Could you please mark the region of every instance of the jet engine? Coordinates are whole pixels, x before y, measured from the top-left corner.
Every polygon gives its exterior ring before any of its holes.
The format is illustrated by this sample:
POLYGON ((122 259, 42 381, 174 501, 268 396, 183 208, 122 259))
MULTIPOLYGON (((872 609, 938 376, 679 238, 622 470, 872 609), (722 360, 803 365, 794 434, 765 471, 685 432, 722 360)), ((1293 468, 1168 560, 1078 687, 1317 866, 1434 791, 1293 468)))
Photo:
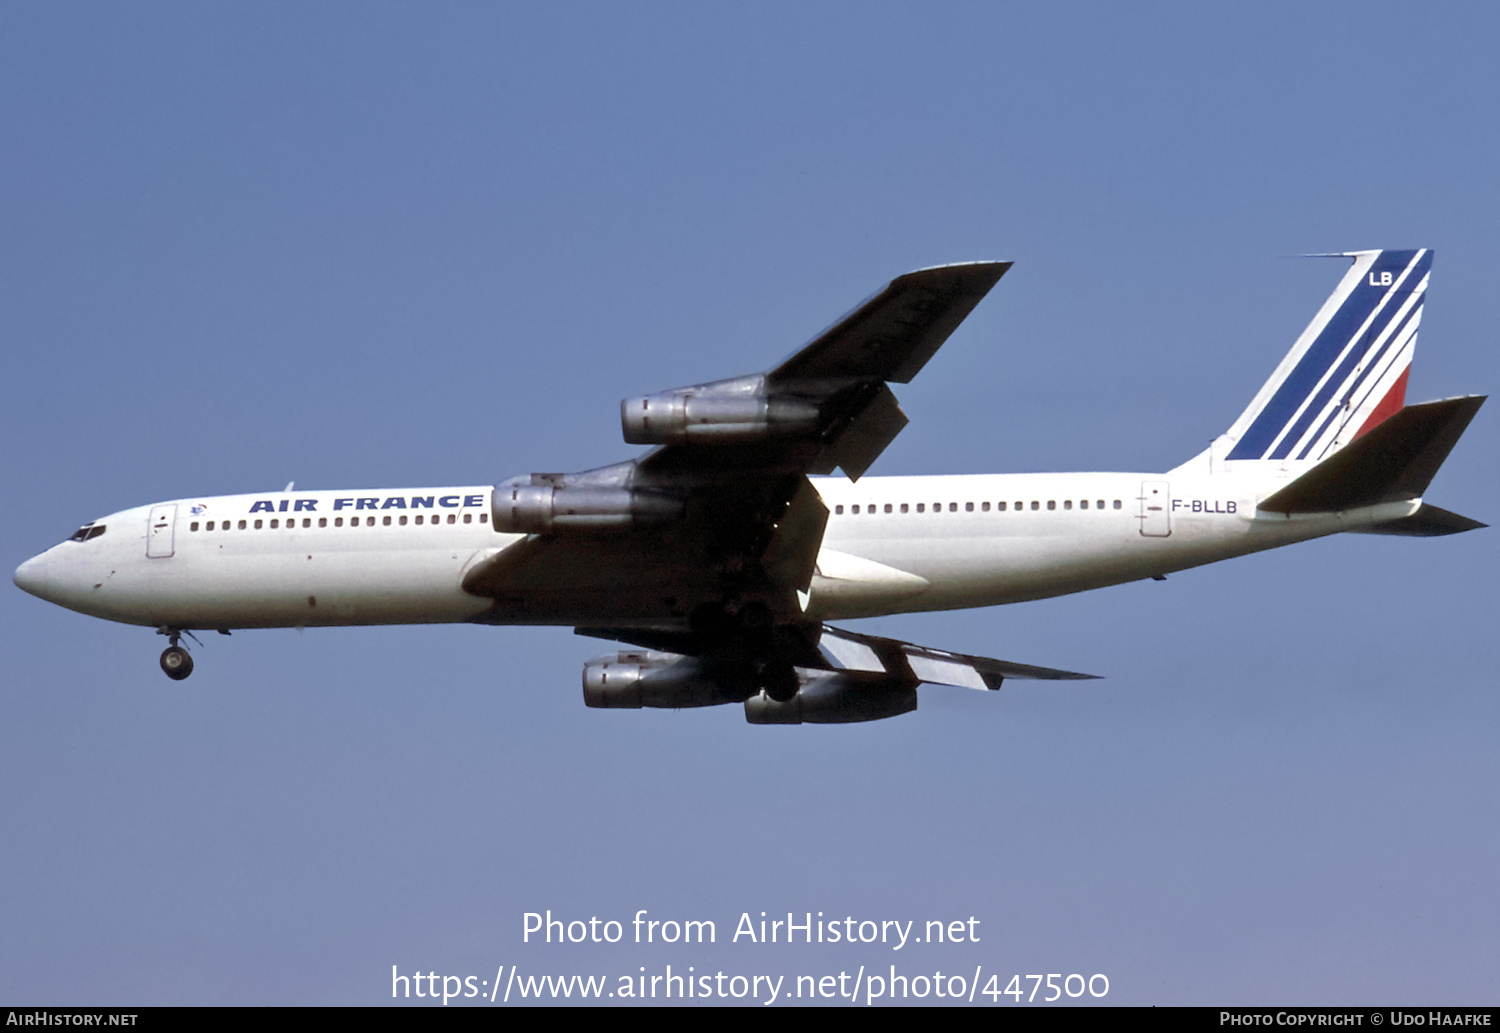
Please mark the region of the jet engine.
POLYGON ((866 722, 900 715, 918 709, 917 684, 910 680, 885 677, 865 677, 837 672, 805 672, 801 690, 787 702, 773 701, 764 691, 744 701, 746 720, 752 724, 826 724, 866 722))
POLYGON ((750 377, 679 389, 621 401, 622 430, 626 443, 644 445, 665 444, 757 442, 769 439, 813 434, 818 428, 820 407, 807 399, 788 395, 766 395, 763 377, 750 377))
POLYGON ((744 701, 746 721, 753 724, 828 724, 873 721, 913 711, 918 705, 916 682, 909 678, 874 676, 861 672, 798 670, 800 689, 788 702, 778 702, 759 689, 750 666, 647 650, 630 650, 591 659, 583 668, 584 703, 591 708, 692 708, 744 701))
POLYGON ((740 702, 756 691, 749 669, 717 664, 672 653, 632 650, 591 660, 582 669, 585 706, 597 708, 689 708, 740 702))
POLYGON ((681 516, 684 508, 681 498, 660 492, 631 488, 541 483, 534 476, 531 484, 509 483, 497 486, 492 496, 493 527, 498 531, 523 534, 542 533, 554 529, 612 529, 640 524, 668 522, 681 516))

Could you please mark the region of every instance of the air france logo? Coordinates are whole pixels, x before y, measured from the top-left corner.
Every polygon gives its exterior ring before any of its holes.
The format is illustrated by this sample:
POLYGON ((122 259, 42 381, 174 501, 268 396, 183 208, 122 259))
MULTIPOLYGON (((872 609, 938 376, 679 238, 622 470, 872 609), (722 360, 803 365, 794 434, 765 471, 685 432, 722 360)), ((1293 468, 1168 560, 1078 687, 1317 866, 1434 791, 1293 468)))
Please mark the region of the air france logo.
POLYGON ((190 511, 193 516, 200 516, 208 511, 209 508, 207 504, 199 503, 192 506, 190 511))
MULTIPOLYGON (((332 511, 352 510, 400 510, 417 509, 483 507, 485 503, 483 494, 456 495, 428 495, 336 498, 332 500, 332 511)), ((277 500, 258 500, 251 505, 250 512, 318 512, 317 507, 320 500, 307 498, 285 499, 277 500)))

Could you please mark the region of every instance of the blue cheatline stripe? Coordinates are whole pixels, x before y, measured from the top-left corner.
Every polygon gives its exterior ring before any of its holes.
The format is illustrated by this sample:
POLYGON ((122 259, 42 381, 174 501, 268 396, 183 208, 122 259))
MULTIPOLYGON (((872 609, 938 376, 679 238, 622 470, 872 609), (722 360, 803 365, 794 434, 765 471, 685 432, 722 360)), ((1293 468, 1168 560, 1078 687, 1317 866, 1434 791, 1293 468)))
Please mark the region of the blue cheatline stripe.
MULTIPOLYGON (((1373 320, 1360 340, 1355 342, 1334 374, 1327 379, 1293 426, 1268 457, 1277 460, 1287 458, 1304 436, 1314 420, 1318 419, 1341 391, 1357 365, 1393 319, 1405 292, 1391 294, 1384 308, 1373 320)), ((1393 280, 1397 281, 1397 290, 1420 284, 1426 270, 1414 269, 1405 277, 1393 272, 1393 280)), ((1382 271, 1379 260, 1363 279, 1367 286, 1371 276, 1382 271)), ((1393 289, 1383 286, 1370 288, 1385 293, 1393 289)), ((1430 264, 1430 251, 1424 256, 1430 264)))
MULTIPOLYGON (((1420 311, 1425 298, 1419 296, 1385 340, 1378 350, 1344 393, 1344 401, 1352 399, 1363 383, 1379 366, 1381 360, 1403 336, 1407 327, 1420 311)), ((1296 458, 1306 459, 1310 452, 1323 437, 1332 423, 1347 412, 1342 400, 1339 405, 1335 406, 1296 458)), ((1339 382, 1347 377, 1347 372, 1342 370, 1333 380, 1339 382)), ((1403 295, 1399 294, 1392 301, 1399 306, 1403 295)), ((1359 408, 1357 404, 1348 409, 1350 413, 1359 408)))
POLYGON ((1231 460, 1264 458, 1283 430, 1387 292, 1389 287, 1369 285, 1370 273, 1391 272, 1394 277, 1407 267, 1418 251, 1383 251, 1350 292, 1299 361, 1225 458, 1231 460))

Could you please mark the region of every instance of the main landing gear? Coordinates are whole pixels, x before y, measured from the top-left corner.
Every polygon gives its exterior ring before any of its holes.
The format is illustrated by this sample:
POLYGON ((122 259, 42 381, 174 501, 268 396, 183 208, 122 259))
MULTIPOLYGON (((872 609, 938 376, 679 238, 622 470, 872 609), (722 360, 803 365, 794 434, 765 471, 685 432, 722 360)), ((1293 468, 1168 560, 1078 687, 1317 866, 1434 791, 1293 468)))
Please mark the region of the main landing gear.
POLYGON ((160 656, 160 665, 164 673, 170 678, 177 681, 183 680, 191 675, 194 665, 192 658, 186 649, 179 646, 180 632, 164 629, 160 632, 169 636, 170 645, 160 656))
POLYGON ((739 605, 727 602, 717 606, 709 604, 698 607, 690 618, 693 632, 710 650, 747 668, 755 689, 764 690, 769 699, 784 703, 794 698, 799 690, 800 684, 794 665, 774 654, 775 622, 770 609, 764 601, 752 600, 739 605))

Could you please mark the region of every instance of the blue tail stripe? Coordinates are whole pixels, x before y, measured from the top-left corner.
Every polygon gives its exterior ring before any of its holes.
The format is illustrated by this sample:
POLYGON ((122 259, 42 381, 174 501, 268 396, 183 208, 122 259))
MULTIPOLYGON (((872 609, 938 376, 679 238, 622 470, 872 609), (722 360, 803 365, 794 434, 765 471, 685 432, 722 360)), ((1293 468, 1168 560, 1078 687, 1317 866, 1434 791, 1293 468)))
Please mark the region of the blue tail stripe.
POLYGON ((1339 353, 1352 334, 1365 320, 1384 291, 1363 284, 1351 293, 1301 360, 1239 440, 1227 459, 1259 459, 1264 457, 1282 431, 1339 353))
MULTIPOLYGON (((1379 368, 1380 361, 1401 338, 1406 328, 1413 320, 1421 309, 1424 299, 1419 297, 1388 335, 1379 349, 1345 392, 1345 398, 1353 398, 1367 378, 1379 368)), ((1332 423, 1347 414, 1344 406, 1340 405, 1333 409, 1296 458, 1305 459, 1325 434, 1332 423)), ((1341 377, 1335 376, 1336 383, 1341 377)))
MULTIPOLYGON (((1396 277, 1410 265, 1417 251, 1383 251, 1359 283, 1341 305, 1296 366, 1226 457, 1230 460, 1263 458, 1353 336, 1369 317, 1390 288, 1370 285, 1368 273, 1390 272, 1396 277)), ((1424 265, 1430 261, 1430 251, 1424 258, 1424 265)))

